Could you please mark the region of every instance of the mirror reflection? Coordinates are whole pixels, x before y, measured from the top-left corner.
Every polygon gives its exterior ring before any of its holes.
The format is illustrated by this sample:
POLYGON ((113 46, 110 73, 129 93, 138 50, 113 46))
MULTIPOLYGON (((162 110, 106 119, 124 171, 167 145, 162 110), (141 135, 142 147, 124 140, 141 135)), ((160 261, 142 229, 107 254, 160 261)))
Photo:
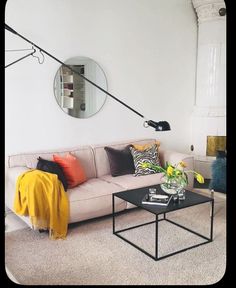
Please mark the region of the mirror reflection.
MULTIPOLYGON (((81 77, 76 73, 72 71, 68 68, 62 65, 58 70, 55 77, 54 82, 54 92, 57 102, 64 112, 71 116, 78 118, 87 118, 95 114, 101 109, 105 102, 107 95, 99 89, 81 77)), ((99 65, 89 57, 77 57, 71 58, 64 62, 74 70, 78 72, 105 90, 107 90, 107 83, 105 75, 103 71, 99 65)))

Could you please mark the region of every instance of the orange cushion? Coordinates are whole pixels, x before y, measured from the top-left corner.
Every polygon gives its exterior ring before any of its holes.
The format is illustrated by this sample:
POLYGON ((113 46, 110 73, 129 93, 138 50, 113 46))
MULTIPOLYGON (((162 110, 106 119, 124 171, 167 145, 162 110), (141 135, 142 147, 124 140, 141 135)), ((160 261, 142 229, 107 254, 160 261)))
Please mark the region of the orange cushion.
POLYGON ((57 155, 53 155, 53 158, 54 162, 58 163, 62 168, 68 183, 68 187, 71 188, 72 188, 86 181, 87 179, 84 170, 81 165, 78 159, 74 156, 68 153, 65 157, 64 157, 57 155))
POLYGON ((141 144, 132 144, 132 145, 136 150, 143 151, 150 148, 152 145, 156 144, 159 149, 160 145, 160 141, 156 141, 153 143, 148 143, 140 145, 141 144))

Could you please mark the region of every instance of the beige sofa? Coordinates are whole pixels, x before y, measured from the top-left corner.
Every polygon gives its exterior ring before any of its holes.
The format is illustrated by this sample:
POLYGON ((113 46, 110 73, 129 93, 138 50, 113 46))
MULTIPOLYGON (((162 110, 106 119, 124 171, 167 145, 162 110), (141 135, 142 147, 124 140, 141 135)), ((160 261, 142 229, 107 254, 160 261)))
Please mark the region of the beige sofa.
MULTIPOLYGON (((57 154, 64 155, 69 152, 78 157, 84 169, 88 180, 84 183, 74 188, 67 190, 70 204, 70 212, 69 223, 77 222, 105 215, 112 214, 112 193, 161 183, 161 173, 135 177, 133 174, 111 177, 108 158, 104 147, 107 146, 120 149, 129 144, 139 144, 154 143, 157 139, 143 139, 139 140, 134 140, 112 143, 106 143, 102 145, 86 146, 80 146, 68 149, 60 149, 53 151, 45 151, 19 154, 8 156, 6 166, 5 205, 13 211, 13 205, 15 193, 15 188, 17 177, 28 169, 32 168, 36 168, 37 162, 37 158, 40 156, 45 159, 52 160, 52 155, 57 154)), ((174 164, 182 160, 186 162, 189 169, 193 169, 193 156, 172 151, 166 151, 160 148, 159 150, 161 163, 169 162, 174 164)), ((115 206, 115 210, 119 211, 134 207, 133 205, 116 197, 115 206)), ((192 190, 193 184, 193 176, 189 177, 189 184, 188 188, 192 190)), ((31 225, 28 217, 20 216, 30 227, 31 225)))

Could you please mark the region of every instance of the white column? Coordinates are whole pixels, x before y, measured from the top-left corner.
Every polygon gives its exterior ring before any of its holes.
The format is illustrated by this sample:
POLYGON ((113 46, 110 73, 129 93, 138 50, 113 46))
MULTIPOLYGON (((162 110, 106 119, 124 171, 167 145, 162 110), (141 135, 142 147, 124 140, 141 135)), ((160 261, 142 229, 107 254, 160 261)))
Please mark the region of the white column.
POLYGON ((192 143, 194 147, 193 153, 198 161, 212 161, 215 157, 206 157, 206 152, 207 136, 226 136, 226 11, 225 2, 222 0, 191 0, 196 11, 198 19, 198 49, 197 60, 196 83, 196 93, 195 104, 192 116, 192 143))

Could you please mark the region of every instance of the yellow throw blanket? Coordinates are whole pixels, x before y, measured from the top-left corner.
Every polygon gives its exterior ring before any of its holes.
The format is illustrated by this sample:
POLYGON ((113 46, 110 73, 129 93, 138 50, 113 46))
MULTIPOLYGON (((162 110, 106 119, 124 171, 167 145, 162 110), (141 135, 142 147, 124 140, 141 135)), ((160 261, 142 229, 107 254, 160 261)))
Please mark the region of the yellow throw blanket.
POLYGON ((67 233, 69 214, 69 203, 68 198, 62 183, 58 179, 58 175, 35 169, 32 169, 21 174, 17 179, 14 203, 14 211, 20 215, 29 216, 34 229, 49 229, 49 237, 52 239, 56 239, 60 238, 65 239, 67 233))

